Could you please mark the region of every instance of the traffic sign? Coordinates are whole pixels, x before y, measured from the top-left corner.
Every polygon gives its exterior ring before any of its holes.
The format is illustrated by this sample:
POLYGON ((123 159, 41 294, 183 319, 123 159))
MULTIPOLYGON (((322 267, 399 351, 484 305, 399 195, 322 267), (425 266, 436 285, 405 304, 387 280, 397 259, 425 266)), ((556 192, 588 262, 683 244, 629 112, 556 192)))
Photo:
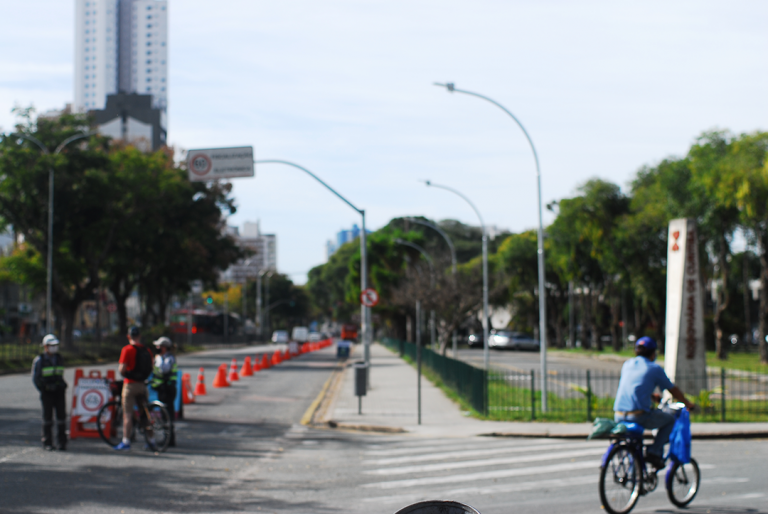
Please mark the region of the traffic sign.
POLYGON ((379 302, 379 296, 376 290, 369 288, 361 291, 360 299, 361 303, 367 307, 372 307, 376 306, 379 302))
POLYGON ((189 150, 187 154, 187 164, 190 181, 206 181, 239 177, 253 177, 255 173, 253 162, 253 147, 246 147, 203 149, 189 150))

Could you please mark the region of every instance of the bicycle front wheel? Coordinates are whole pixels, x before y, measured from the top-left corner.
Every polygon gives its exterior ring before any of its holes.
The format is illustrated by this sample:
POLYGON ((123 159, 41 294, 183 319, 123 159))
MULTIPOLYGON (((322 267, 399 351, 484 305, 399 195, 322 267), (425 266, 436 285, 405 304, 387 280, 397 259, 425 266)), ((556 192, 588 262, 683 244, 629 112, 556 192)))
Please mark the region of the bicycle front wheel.
POLYGON ((678 463, 673 463, 668 472, 666 478, 666 487, 669 500, 678 507, 685 507, 693 500, 698 491, 700 483, 700 474, 697 462, 691 458, 690 462, 686 464, 678 463))
POLYGON ((113 447, 120 443, 123 437, 123 412, 120 400, 112 400, 105 404, 99 411, 97 415, 97 428, 99 435, 104 442, 113 447))
POLYGON ((155 445, 158 451, 162 452, 166 450, 170 442, 172 426, 170 417, 167 410, 162 402, 155 401, 147 406, 149 417, 148 425, 145 429, 144 433, 148 443, 149 439, 147 432, 147 428, 151 428, 155 441, 155 445))
POLYGON ((611 514, 626 514, 632 510, 639 498, 642 481, 642 472, 639 463, 631 449, 622 445, 617 445, 610 451, 604 465, 601 469, 599 484, 599 491, 602 504, 605 510, 611 514))

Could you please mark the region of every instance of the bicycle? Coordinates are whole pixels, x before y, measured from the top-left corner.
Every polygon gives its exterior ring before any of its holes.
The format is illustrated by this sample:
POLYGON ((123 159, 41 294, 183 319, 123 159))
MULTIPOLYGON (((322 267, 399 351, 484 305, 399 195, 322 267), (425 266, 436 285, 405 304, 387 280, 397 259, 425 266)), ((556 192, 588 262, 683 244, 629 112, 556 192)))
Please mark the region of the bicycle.
MULTIPOLYGON (((611 444, 602 459, 599 484, 599 492, 603 507, 609 514, 627 514, 633 509, 640 497, 654 491, 658 485, 658 474, 661 470, 648 465, 644 458, 643 427, 634 423, 623 422, 627 429, 625 433, 611 436, 611 444)), ((700 484, 700 474, 699 467, 695 459, 691 458, 689 463, 678 462, 672 457, 666 471, 664 482, 669 500, 678 507, 682 508, 688 505, 696 497, 700 484)), ((678 416, 684 405, 680 403, 666 407, 667 411, 678 416)))
MULTIPOLYGON (((155 448, 160 452, 165 451, 169 445, 171 434, 171 420, 165 405, 160 401, 148 402, 146 397, 137 398, 137 403, 133 415, 133 430, 128 438, 133 442, 136 440, 136 428, 144 436, 145 440, 149 445, 149 437, 147 433, 147 428, 151 428, 155 438, 155 448)), ((110 390, 113 398, 103 406, 97 415, 97 429, 102 440, 112 447, 116 446, 123 438, 123 411, 121 397, 123 381, 111 381, 110 390)))

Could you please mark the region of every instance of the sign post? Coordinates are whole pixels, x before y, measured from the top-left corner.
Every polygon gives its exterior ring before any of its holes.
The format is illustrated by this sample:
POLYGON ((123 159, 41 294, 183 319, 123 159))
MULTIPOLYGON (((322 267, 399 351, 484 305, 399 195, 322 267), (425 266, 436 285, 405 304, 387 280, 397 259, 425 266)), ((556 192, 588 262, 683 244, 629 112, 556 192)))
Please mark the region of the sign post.
POLYGON ((207 181, 230 178, 255 176, 253 153, 253 146, 241 147, 206 149, 195 149, 187 151, 187 166, 190 181, 207 181))
POLYGON ((668 240, 667 273, 667 302, 665 344, 665 370, 670 379, 687 394, 696 395, 707 386, 704 329, 703 299, 699 263, 697 229, 695 221, 691 219, 675 219, 670 222, 668 240))

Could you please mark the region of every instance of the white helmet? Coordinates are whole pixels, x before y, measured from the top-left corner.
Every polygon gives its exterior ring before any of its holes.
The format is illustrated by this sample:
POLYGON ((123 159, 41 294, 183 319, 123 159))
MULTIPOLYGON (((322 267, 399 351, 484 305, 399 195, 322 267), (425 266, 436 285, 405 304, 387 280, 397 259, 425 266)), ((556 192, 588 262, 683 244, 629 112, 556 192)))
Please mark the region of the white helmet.
POLYGON ((167 337, 160 337, 160 338, 153 342, 153 344, 157 347, 162 347, 171 348, 172 344, 171 340, 167 337))
POLYGON ((44 346, 48 346, 59 345, 60 341, 56 338, 56 336, 52 334, 48 334, 43 338, 42 345, 44 346))

